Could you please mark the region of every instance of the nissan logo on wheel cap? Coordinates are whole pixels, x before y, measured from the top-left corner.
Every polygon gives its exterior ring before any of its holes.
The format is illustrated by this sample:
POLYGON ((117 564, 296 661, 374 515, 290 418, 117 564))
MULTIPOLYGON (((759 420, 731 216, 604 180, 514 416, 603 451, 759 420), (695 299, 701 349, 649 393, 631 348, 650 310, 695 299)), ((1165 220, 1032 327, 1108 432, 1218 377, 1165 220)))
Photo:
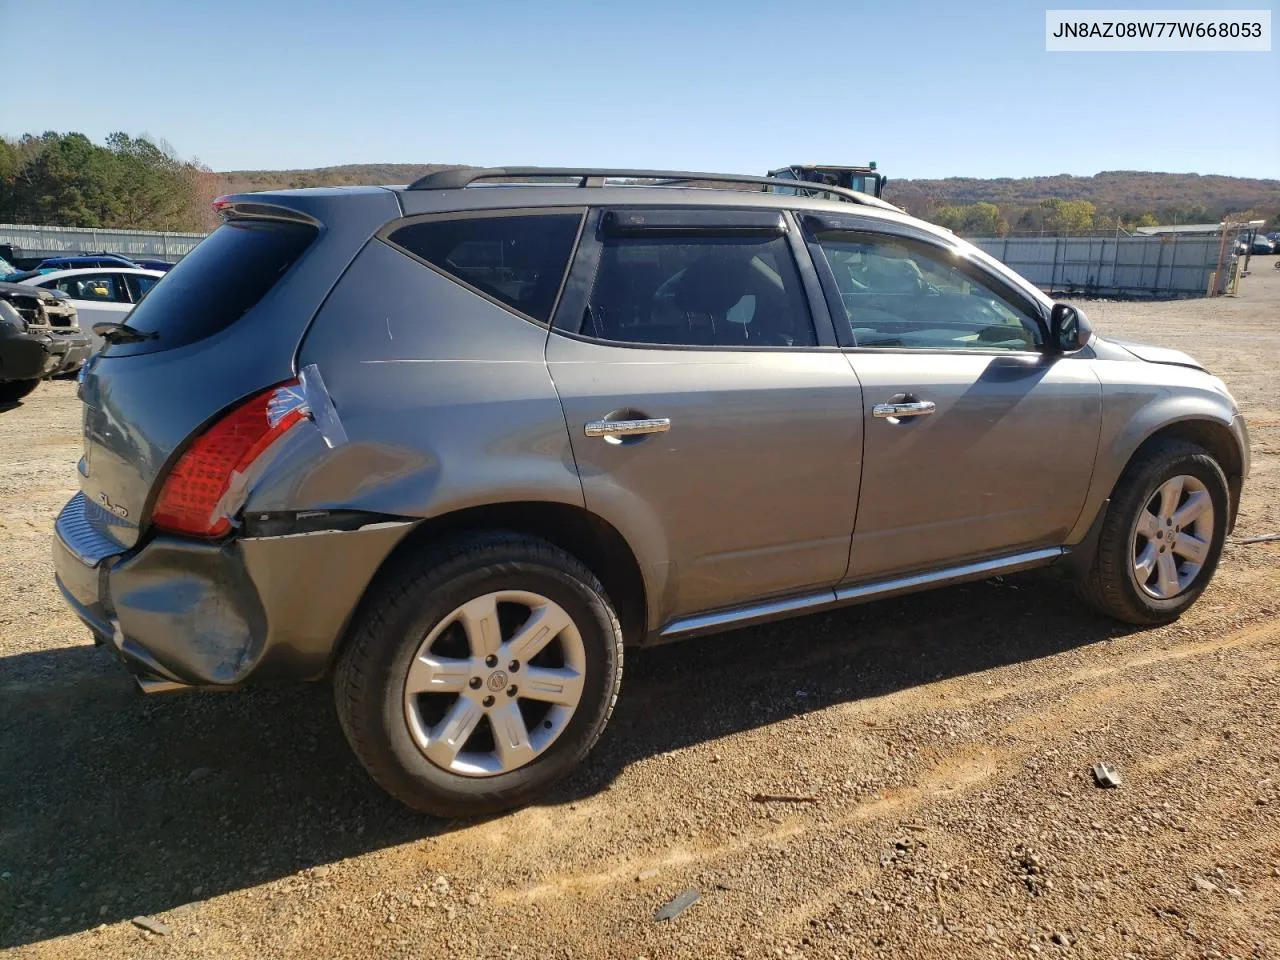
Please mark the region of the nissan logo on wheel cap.
POLYGON ((504 689, 508 683, 508 678, 506 672, 499 670, 494 672, 488 677, 487 684, 488 688, 493 691, 498 691, 504 689))

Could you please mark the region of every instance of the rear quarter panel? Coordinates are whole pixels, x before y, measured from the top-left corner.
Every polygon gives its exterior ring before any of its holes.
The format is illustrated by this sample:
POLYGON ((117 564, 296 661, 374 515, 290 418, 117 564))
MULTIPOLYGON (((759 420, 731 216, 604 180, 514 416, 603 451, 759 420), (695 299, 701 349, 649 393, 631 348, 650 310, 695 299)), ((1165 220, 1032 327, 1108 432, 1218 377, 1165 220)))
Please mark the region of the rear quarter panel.
POLYGON ((328 450, 313 430, 302 433, 299 444, 285 453, 255 491, 247 509, 268 511, 343 507, 405 517, 429 517, 488 503, 535 500, 582 505, 583 499, 560 403, 543 358, 547 330, 475 295, 452 280, 375 240, 361 252, 317 315, 300 349, 297 366, 318 365, 348 440, 328 450))

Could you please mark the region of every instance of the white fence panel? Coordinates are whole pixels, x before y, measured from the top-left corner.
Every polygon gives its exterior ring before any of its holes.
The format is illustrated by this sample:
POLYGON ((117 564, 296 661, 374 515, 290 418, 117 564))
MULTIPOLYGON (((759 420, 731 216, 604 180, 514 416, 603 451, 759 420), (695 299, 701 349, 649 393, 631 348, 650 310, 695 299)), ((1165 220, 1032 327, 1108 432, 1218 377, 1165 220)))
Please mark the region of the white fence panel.
POLYGON ((149 257, 177 261, 191 251, 206 235, 201 233, 165 232, 27 225, 0 224, 0 243, 20 248, 25 257, 68 255, 101 252, 119 253, 126 256, 149 257))
POLYGON ((1220 236, 1166 236, 1144 237, 1041 237, 977 238, 970 241, 1046 291, 1106 295, 1158 297, 1204 296, 1219 257, 1220 236))

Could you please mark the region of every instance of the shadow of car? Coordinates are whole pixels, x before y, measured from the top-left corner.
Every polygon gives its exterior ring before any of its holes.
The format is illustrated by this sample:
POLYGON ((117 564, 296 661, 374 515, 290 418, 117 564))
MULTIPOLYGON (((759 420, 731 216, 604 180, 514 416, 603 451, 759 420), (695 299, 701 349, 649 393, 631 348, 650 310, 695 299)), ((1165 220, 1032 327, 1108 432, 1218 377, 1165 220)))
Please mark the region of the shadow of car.
MULTIPOLYGON (((0 726, 8 734, 0 742, 0 807, 9 815, 0 892, 0 948, 19 946, 271 881, 309 868, 470 826, 411 813, 377 788, 342 744, 328 689, 319 685, 263 686, 232 696, 199 693, 166 698, 139 698, 104 652, 82 644, 0 659, 0 726)), ((598 794, 636 761, 837 705, 885 695, 942 679, 1045 658, 1132 630, 1102 617, 1082 616, 1064 585, 1030 574, 712 636, 700 641, 638 650, 609 731, 588 760, 541 802, 553 807, 598 794), (726 661, 733 661, 733 683, 724 683, 726 661)))

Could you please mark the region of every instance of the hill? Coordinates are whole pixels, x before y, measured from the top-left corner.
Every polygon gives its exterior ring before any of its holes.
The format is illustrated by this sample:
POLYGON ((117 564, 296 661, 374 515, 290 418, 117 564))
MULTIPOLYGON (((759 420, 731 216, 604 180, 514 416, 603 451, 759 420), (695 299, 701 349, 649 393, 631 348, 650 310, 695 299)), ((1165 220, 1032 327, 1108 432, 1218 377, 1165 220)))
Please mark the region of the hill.
POLYGON ((249 170, 218 173, 220 193, 251 192, 272 189, 369 184, 374 185, 406 184, 431 172, 455 168, 459 164, 354 164, 318 168, 283 170, 249 170))
POLYGON ((1208 220, 1216 220, 1226 214, 1254 210, 1273 214, 1280 213, 1280 180, 1240 178, 1217 175, 1183 174, 1134 171, 1107 171, 1088 177, 1064 175, 999 179, 958 178, 889 181, 887 198, 917 214, 927 214, 932 207, 987 202, 1003 207, 1028 207, 1052 199, 1089 201, 1101 212, 1131 220, 1149 213, 1159 218, 1162 211, 1184 210, 1190 213, 1201 207, 1208 220))

